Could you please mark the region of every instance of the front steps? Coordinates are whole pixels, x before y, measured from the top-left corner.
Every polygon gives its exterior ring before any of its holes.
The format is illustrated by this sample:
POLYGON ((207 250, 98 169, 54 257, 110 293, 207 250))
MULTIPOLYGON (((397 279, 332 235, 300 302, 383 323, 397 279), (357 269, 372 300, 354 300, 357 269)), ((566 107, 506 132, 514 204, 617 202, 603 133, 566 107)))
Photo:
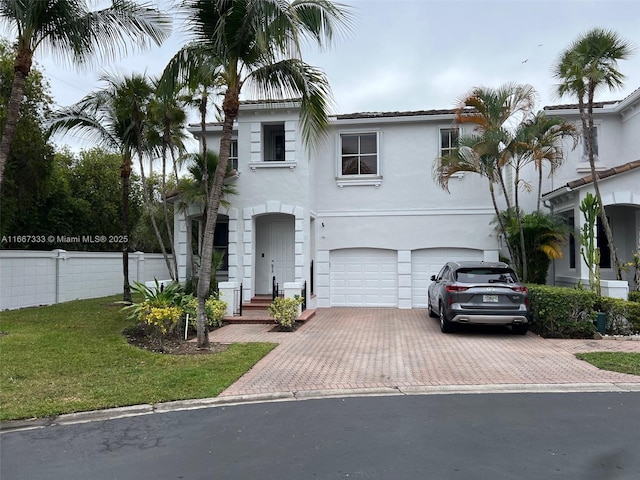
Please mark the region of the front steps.
MULTIPOLYGON (((250 303, 244 303, 242 307, 242 316, 227 316, 223 318, 224 323, 231 324, 274 324, 275 322, 273 318, 268 315, 267 311, 268 307, 272 300, 271 295, 256 295, 251 299, 250 303)), ((315 314, 315 310, 304 310, 297 321, 302 323, 312 318, 315 314)))

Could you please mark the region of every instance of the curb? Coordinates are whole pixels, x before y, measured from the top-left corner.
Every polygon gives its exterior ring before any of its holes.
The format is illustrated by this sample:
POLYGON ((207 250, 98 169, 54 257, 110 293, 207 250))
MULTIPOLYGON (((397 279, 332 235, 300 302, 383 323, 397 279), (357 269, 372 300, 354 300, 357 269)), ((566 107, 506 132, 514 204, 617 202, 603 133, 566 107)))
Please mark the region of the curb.
POLYGON ((4 433, 29 430, 61 425, 69 425, 118 419, 128 417, 190 410, 251 404, 325 399, 367 397, 468 394, 544 393, 600 393, 604 392, 623 393, 640 392, 640 383, 571 383, 567 384, 506 384, 427 386, 409 386, 342 389, 324 389, 293 392, 280 392, 218 397, 167 402, 155 404, 146 404, 92 411, 67 414, 42 418, 0 422, 0 434, 4 433))

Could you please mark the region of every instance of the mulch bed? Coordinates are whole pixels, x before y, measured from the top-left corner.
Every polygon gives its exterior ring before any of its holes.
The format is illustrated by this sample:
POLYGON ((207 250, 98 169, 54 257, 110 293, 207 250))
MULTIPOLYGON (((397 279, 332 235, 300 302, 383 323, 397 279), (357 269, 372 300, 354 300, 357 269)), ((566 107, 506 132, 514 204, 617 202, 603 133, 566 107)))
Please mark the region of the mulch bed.
POLYGON ((157 353, 176 355, 201 355, 214 354, 228 350, 228 345, 219 343, 211 343, 208 348, 198 348, 197 342, 183 339, 176 335, 169 335, 163 339, 162 344, 155 339, 148 335, 143 326, 139 325, 127 329, 123 332, 129 344, 142 349, 157 353))

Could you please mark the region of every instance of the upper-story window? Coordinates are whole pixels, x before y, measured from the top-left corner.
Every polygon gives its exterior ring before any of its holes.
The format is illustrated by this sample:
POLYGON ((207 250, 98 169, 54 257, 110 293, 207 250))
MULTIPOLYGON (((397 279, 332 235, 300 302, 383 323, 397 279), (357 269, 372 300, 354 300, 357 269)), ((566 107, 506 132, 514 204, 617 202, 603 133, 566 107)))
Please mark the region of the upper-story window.
MULTIPOLYGON (((593 130, 593 148, 594 158, 596 162, 598 159, 598 127, 594 125, 593 130)), ((582 144, 582 153, 583 161, 589 161, 587 147, 587 143, 583 135, 582 144)))
POLYGON ((340 171, 342 176, 363 175, 379 175, 378 136, 376 132, 369 133, 347 134, 340 134, 341 150, 341 158, 340 171))
POLYGON ((280 123, 278 124, 269 124, 263 125, 263 160, 268 162, 269 161, 285 162, 285 130, 284 123, 280 123))
POLYGON ((230 148, 229 163, 229 169, 233 169, 238 170, 238 141, 234 139, 235 140, 231 140, 230 148))
POLYGON ((459 136, 459 128, 440 128, 440 156, 443 157, 451 154, 455 148, 457 148, 459 136))

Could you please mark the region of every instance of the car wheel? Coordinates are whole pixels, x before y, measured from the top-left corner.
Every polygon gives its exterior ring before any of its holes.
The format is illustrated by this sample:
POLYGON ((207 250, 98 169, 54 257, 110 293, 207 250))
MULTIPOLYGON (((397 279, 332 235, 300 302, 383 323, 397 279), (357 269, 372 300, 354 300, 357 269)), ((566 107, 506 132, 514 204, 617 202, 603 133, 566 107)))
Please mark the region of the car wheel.
POLYGON ((528 324, 516 324, 512 325, 512 333, 518 335, 524 335, 528 332, 529 326, 528 324))
POLYGON ((440 328, 443 333, 452 333, 454 330, 454 324, 447 319, 446 316, 444 309, 444 306, 440 302, 439 308, 440 328))
POLYGON ((435 318, 439 316, 433 310, 430 298, 428 298, 428 313, 430 317, 435 318))

